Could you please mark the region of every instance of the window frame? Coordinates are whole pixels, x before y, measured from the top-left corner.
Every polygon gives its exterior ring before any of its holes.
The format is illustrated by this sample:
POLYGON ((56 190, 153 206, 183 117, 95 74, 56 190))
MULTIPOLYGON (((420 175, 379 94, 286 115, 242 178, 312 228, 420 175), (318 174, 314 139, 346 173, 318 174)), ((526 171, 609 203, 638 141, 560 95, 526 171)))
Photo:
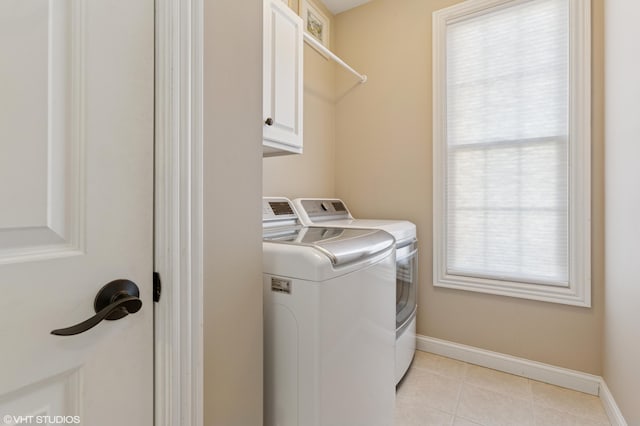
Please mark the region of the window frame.
POLYGON ((456 22, 534 0, 468 0, 453 6, 436 11, 432 14, 433 36, 433 268, 433 286, 585 307, 591 307, 591 12, 590 1, 578 0, 569 0, 569 112, 568 123, 569 199, 569 278, 567 287, 451 274, 447 274, 447 231, 446 197, 447 147, 446 36, 447 25, 456 22))

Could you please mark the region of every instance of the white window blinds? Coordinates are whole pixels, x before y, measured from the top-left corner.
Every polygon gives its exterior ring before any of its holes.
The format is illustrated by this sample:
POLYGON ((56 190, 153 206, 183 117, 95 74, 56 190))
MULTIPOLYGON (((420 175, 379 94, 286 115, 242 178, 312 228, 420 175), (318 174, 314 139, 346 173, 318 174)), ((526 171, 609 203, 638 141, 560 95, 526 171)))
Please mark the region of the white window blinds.
POLYGON ((591 194, 590 189, 591 45, 590 0, 466 0, 433 13, 433 180, 433 264, 434 286, 538 300, 586 307, 591 305, 591 194))
POLYGON ((569 51, 569 0, 531 0, 520 2, 452 22, 446 26, 446 138, 445 203, 446 273, 491 279, 568 286, 569 276, 569 166, 568 159, 569 51))

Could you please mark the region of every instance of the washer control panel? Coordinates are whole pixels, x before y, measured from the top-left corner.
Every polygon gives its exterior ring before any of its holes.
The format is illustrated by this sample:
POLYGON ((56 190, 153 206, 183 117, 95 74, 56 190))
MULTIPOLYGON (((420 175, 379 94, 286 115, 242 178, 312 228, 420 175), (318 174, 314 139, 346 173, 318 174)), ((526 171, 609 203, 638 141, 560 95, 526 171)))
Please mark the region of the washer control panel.
POLYGON ((262 214, 263 222, 280 221, 286 221, 297 220, 298 218, 292 205, 291 201, 283 197, 276 198, 264 197, 262 204, 262 214))

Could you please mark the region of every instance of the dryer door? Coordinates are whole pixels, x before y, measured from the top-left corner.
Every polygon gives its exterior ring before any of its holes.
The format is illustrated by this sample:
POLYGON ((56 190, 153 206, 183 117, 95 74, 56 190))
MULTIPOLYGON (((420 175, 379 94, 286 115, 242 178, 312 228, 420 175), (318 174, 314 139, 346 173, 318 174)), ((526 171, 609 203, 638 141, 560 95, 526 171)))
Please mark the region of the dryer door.
POLYGON ((412 242, 412 243, 397 249, 396 260, 396 327, 397 331, 402 330, 403 326, 409 322, 415 311, 417 304, 417 280, 418 258, 417 241, 412 242))

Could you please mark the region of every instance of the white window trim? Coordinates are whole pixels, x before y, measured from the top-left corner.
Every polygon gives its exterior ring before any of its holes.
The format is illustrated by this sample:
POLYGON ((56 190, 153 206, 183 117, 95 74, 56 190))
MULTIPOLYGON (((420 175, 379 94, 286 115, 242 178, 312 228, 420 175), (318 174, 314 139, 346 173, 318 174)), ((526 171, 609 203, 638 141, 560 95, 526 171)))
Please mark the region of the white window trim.
POLYGON ((433 202, 434 206, 433 253, 434 286, 586 307, 591 307, 591 18, 590 1, 580 0, 569 0, 570 8, 569 96, 569 284, 565 287, 499 280, 447 274, 446 261, 446 195, 445 191, 446 175, 446 58, 446 28, 448 23, 465 18, 482 14, 532 0, 469 0, 433 13, 433 202))

